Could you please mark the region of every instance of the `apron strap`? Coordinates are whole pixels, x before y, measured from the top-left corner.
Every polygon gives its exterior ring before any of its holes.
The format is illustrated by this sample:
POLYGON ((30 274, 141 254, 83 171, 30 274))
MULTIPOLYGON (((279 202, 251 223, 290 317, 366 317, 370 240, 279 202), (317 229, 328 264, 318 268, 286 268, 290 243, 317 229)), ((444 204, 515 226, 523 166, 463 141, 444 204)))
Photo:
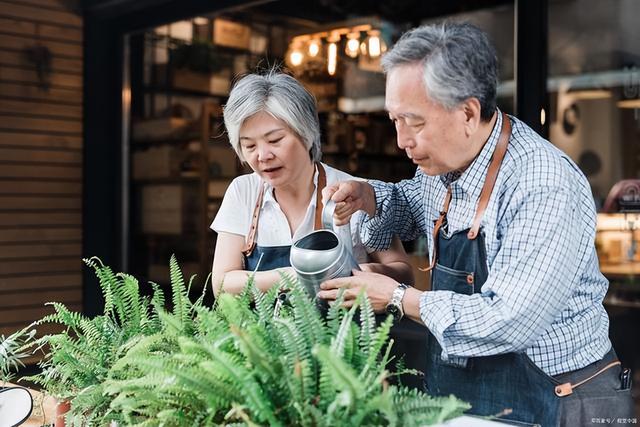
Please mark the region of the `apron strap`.
MULTIPOLYGON (((245 243, 242 249, 242 253, 247 257, 251 255, 256 245, 256 237, 260 212, 262 204, 264 192, 264 181, 261 181, 257 200, 253 210, 251 227, 245 243)), ((318 182, 316 192, 316 206, 314 220, 314 230, 322 229, 322 196, 321 192, 326 185, 326 174, 324 168, 321 163, 317 162, 318 178, 318 182)))
POLYGON ((502 127, 498 142, 492 156, 481 193, 476 212, 471 228, 467 234, 468 238, 472 240, 476 238, 479 232, 480 224, 492 193, 502 161, 506 153, 511 132, 511 124, 507 115, 503 111, 502 116, 502 127))
POLYGON ((259 191, 257 201, 254 208, 252 216, 252 221, 250 229, 244 246, 242 252, 245 256, 249 257, 253 251, 256 245, 256 236, 260 211, 262 204, 264 191, 264 187, 265 183, 261 179, 259 186, 259 191))
POLYGON ((316 204, 314 222, 314 231, 319 230, 323 228, 322 217, 323 204, 322 201, 322 191, 326 186, 326 174, 324 168, 321 163, 317 162, 318 175, 318 179, 316 191, 316 204))
POLYGON ((452 197, 452 193, 451 188, 449 185, 447 191, 444 201, 442 210, 437 220, 435 220, 433 232, 433 246, 434 248, 432 260, 429 266, 425 268, 418 268, 420 271, 425 272, 431 271, 435 266, 437 262, 438 246, 438 235, 440 230, 442 226, 446 220, 446 216, 452 197))
MULTIPOLYGON (((499 170, 507 149, 511 131, 511 125, 508 117, 503 111, 502 116, 502 127, 498 142, 492 155, 487 174, 480 196, 472 226, 468 232, 467 237, 472 240, 477 237, 479 230, 481 221, 487 206, 496 181, 499 170)), ((424 272, 431 271, 435 266, 437 262, 438 247, 438 235, 442 225, 446 222, 446 217, 452 197, 452 193, 451 186, 449 186, 444 200, 442 211, 434 224, 433 235, 433 242, 434 253, 430 265, 426 268, 419 268, 419 270, 424 272)))
POLYGON ((601 369, 597 372, 586 378, 574 384, 567 382, 559 385, 555 387, 555 394, 559 397, 564 397, 573 393, 573 389, 574 389, 593 379, 607 370, 616 366, 621 365, 621 361, 617 360, 610 363, 601 369))

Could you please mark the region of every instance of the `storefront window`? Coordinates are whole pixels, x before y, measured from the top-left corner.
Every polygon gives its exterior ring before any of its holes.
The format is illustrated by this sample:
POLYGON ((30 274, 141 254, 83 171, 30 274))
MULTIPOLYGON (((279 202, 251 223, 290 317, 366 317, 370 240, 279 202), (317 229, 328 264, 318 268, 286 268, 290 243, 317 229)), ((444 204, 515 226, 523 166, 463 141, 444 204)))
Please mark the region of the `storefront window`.
POLYGON ((593 0, 549 2, 549 75, 548 86, 551 105, 550 141, 571 156, 586 175, 591 185, 596 204, 600 209, 612 186, 622 178, 640 178, 640 28, 637 24, 637 18, 640 14, 640 3, 632 0, 615 0, 604 2, 593 0))

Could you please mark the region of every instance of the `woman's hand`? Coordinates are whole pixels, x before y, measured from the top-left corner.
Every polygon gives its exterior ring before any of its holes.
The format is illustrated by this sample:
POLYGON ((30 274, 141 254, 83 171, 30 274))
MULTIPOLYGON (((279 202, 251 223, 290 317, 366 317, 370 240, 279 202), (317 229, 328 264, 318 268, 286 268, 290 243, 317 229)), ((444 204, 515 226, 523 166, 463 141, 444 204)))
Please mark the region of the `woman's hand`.
POLYGON ((391 299, 393 292, 399 284, 394 280, 384 275, 376 273, 363 271, 353 270, 353 276, 328 280, 322 283, 317 296, 329 302, 335 301, 340 289, 345 289, 344 296, 344 307, 350 307, 354 304, 355 300, 361 291, 364 291, 369 299, 373 308, 374 312, 379 313, 384 312, 386 307, 391 299))

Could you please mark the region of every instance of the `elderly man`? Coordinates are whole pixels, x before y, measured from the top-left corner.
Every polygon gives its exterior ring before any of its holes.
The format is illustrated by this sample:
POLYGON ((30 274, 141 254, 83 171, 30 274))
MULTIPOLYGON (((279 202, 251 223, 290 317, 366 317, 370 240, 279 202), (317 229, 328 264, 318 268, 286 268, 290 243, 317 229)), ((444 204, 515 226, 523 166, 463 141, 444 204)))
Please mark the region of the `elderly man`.
POLYGON ((496 108, 497 62, 495 51, 484 33, 468 23, 447 23, 417 28, 406 33, 382 60, 386 78, 386 109, 397 130, 397 144, 418 167, 415 177, 396 184, 348 181, 326 188, 323 196, 337 202, 336 220, 343 223, 356 209, 367 212, 361 232, 365 244, 380 251, 389 246, 393 233, 407 241, 425 233, 431 246, 432 291, 421 292, 376 273, 354 272, 354 277, 325 281, 318 296, 333 300, 344 287, 348 306, 363 288, 378 311, 391 313, 398 319, 404 315, 429 329, 426 390, 433 395, 453 394, 472 403, 472 413, 484 415, 503 414, 506 419, 549 425, 587 425, 607 419, 623 423, 634 416, 627 371, 623 371, 608 337, 609 320, 602 303, 608 284, 599 270, 595 246, 595 209, 588 182, 572 160, 520 121, 496 108))

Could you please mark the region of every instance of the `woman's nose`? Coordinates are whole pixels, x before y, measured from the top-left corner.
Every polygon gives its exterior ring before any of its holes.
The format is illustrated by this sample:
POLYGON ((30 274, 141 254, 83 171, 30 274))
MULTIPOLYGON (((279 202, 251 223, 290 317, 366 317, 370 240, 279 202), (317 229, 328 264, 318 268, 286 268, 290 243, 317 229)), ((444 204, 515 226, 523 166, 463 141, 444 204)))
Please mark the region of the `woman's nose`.
POLYGON ((267 144, 260 146, 258 149, 258 160, 261 161, 266 161, 271 159, 274 157, 271 148, 268 144, 267 144))

